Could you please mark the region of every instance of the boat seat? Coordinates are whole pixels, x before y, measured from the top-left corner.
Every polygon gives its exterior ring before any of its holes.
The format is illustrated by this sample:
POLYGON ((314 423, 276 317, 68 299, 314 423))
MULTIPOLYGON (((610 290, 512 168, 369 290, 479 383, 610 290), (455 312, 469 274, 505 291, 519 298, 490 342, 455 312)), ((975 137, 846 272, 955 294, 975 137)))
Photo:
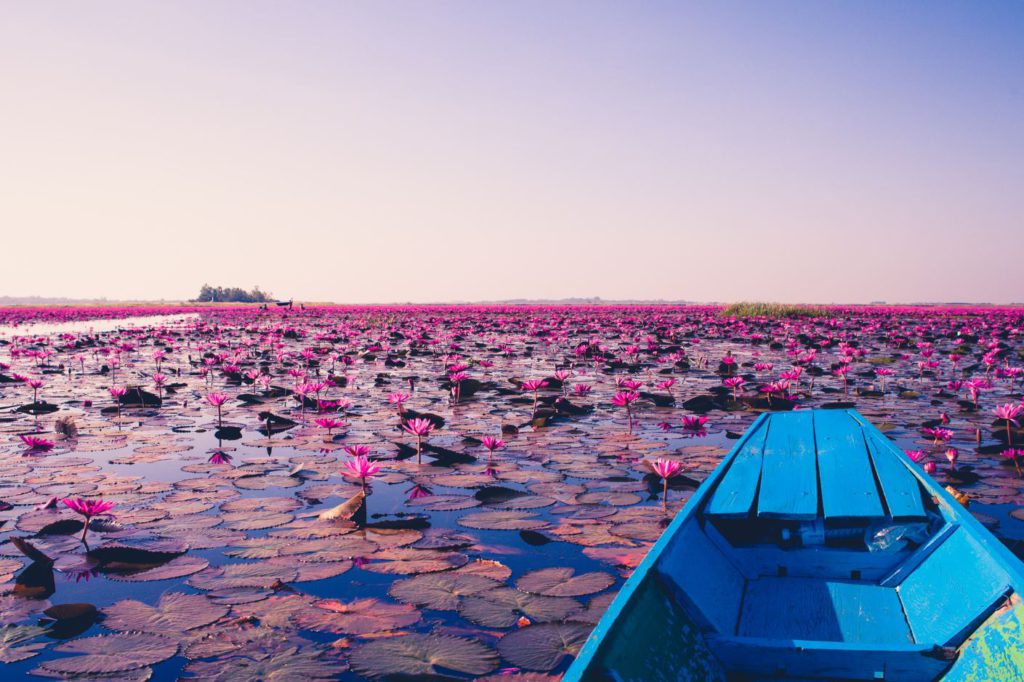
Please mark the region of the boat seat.
POLYGON ((864 583, 832 581, 813 578, 781 577, 763 577, 748 581, 736 634, 742 637, 884 644, 914 642, 906 621, 900 599, 895 589, 864 583))

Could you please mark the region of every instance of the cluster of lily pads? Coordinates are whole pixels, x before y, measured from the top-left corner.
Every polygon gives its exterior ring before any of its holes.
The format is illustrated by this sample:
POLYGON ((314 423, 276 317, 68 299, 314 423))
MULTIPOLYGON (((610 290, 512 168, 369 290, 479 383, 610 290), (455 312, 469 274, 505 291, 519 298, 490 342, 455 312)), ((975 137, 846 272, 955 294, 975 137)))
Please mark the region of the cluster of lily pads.
POLYGON ((624 580, 695 489, 760 411, 854 406, 906 449, 910 458, 951 488, 1018 553, 1024 439, 1022 402, 1024 314, 1016 309, 849 308, 812 318, 729 317, 715 307, 311 307, 299 310, 240 308, 145 310, 179 316, 164 322, 93 332, 88 320, 129 316, 78 309, 19 309, 0 312, 0 321, 18 325, 0 330, 0 661, 10 676, 97 680, 202 679, 504 678, 555 679, 566 668, 624 580), (80 329, 35 334, 32 322, 78 321, 80 329))

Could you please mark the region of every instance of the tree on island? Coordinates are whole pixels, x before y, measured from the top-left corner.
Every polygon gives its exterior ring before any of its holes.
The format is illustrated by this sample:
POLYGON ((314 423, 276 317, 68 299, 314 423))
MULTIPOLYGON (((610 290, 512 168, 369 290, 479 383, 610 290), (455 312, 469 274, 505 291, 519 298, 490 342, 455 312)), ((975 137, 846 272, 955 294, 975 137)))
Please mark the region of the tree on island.
POLYGON ((225 302, 258 303, 269 302, 273 300, 270 293, 261 291, 257 285, 252 291, 246 291, 238 287, 212 287, 205 283, 201 288, 200 293, 192 302, 225 302))

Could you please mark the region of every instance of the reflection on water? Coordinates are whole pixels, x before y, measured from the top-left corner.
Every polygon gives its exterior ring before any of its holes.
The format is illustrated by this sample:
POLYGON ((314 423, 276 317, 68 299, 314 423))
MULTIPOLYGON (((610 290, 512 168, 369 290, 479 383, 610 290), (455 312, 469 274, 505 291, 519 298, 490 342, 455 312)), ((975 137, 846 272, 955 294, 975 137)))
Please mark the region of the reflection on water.
POLYGON ((0 325, 0 339, 9 339, 20 336, 33 336, 66 333, 97 333, 114 331, 124 328, 148 326, 167 326, 179 324, 198 318, 198 313, 140 316, 115 319, 94 319, 78 320, 58 323, 48 322, 19 325, 0 325))

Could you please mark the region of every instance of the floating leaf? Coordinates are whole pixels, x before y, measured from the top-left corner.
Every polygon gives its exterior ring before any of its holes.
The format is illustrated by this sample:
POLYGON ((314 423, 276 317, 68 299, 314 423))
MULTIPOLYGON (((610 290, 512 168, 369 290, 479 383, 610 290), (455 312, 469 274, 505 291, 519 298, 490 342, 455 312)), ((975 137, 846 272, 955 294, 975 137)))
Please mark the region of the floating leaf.
POLYGON ((8 625, 0 628, 0 663, 14 663, 35 656, 48 644, 44 641, 32 642, 32 640, 47 632, 46 628, 28 625, 8 625))
POLYGON ((85 655, 45 661, 41 666, 44 670, 67 675, 91 675, 116 673, 142 668, 158 663, 174 656, 178 650, 178 644, 170 639, 153 634, 139 633, 123 633, 125 634, 103 635, 71 640, 57 646, 54 651, 62 653, 76 653, 85 655))
POLYGON ((576 597, 599 592, 611 586, 615 581, 614 577, 606 573, 600 572, 591 572, 578 575, 574 575, 574 569, 566 567, 553 567, 533 571, 523 575, 516 583, 516 587, 521 591, 550 596, 576 597))
POLYGON ((453 610, 459 607, 461 598, 496 588, 502 585, 498 580, 470 573, 448 572, 421 575, 394 583, 388 593, 398 600, 422 607, 443 610, 453 610))
POLYGON ((576 656, 590 633, 591 626, 580 623, 569 622, 565 623, 546 623, 531 625, 505 635, 498 643, 498 648, 503 657, 515 665, 525 669, 544 672, 555 669, 565 656, 576 656))
POLYGON ((530 594, 509 588, 500 588, 466 597, 459 608, 460 615, 477 624, 487 627, 511 627, 517 623, 520 617, 525 616, 534 621, 544 622, 559 621, 580 610, 581 606, 575 599, 530 594))
POLYGON ((514 511, 488 511, 469 514, 458 519, 459 524, 470 528, 500 530, 536 530, 544 528, 548 525, 546 521, 526 512, 514 511))
POLYGON ((324 651, 308 646, 299 648, 295 646, 268 653, 246 650, 243 655, 231 655, 209 661, 194 661, 187 666, 186 671, 191 675, 188 679, 209 682, 235 682, 239 680, 259 680, 269 682, 287 682, 295 680, 333 680, 346 671, 344 664, 326 657, 324 651))
POLYGON ((133 582, 142 582, 166 580, 188 576, 203 570, 209 566, 209 561, 203 557, 193 556, 180 556, 165 563, 152 565, 140 564, 124 564, 117 566, 109 566, 105 569, 109 577, 114 580, 133 582))
POLYGON ((363 644, 353 651, 350 657, 350 663, 354 671, 362 675, 376 678, 391 675, 425 676, 432 675, 441 675, 448 671, 470 675, 483 675, 497 667, 499 659, 494 651, 479 641, 437 634, 411 634, 393 638, 373 640, 363 644))
POLYGON ((409 604, 391 604, 371 598, 346 602, 336 600, 325 600, 314 603, 315 609, 298 612, 293 619, 301 628, 337 634, 365 635, 404 627, 420 620, 420 612, 409 604))
POLYGON ((450 570, 465 565, 468 561, 468 556, 459 553, 428 550, 406 549, 392 549, 379 552, 370 557, 373 561, 362 566, 366 570, 379 573, 408 575, 406 574, 427 573, 450 570))
POLYGON ((347 501, 329 510, 322 512, 317 518, 323 521, 332 521, 349 520, 356 514, 363 505, 365 500, 365 494, 361 491, 347 501))
POLYGON ((227 614, 229 608, 214 603, 202 595, 178 593, 169 593, 162 596, 156 607, 134 600, 123 600, 103 609, 105 615, 104 626, 113 630, 126 631, 139 631, 165 635, 194 629, 212 623, 227 614))

